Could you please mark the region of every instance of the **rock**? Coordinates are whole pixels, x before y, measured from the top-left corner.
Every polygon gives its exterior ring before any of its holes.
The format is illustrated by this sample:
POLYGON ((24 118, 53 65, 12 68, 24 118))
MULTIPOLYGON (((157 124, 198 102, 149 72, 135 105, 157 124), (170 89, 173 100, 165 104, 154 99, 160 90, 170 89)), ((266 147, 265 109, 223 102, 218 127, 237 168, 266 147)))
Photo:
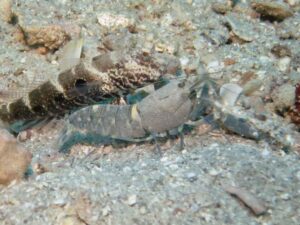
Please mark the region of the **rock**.
POLYGON ((190 172, 185 175, 185 176, 188 181, 193 182, 196 180, 197 180, 197 174, 194 172, 190 172))
POLYGON ((257 34, 255 30, 255 27, 253 23, 251 23, 251 21, 241 17, 240 15, 233 13, 226 15, 226 19, 227 23, 231 29, 232 33, 232 36, 236 36, 237 38, 241 40, 242 44, 244 42, 250 42, 254 40, 255 40, 255 35, 257 34))
POLYGON ((139 212, 143 215, 147 213, 148 211, 146 207, 147 206, 141 206, 139 210, 139 212))
POLYGON ((277 57, 280 58, 287 57, 285 56, 291 57, 292 54, 290 49, 288 47, 284 45, 277 44, 273 46, 271 50, 271 53, 277 57))
POLYGON ((133 27, 135 23, 135 20, 132 18, 130 18, 125 15, 120 14, 116 14, 109 12, 102 12, 97 15, 97 22, 104 28, 110 29, 109 30, 110 32, 121 28, 126 28, 133 27))
POLYGON ((134 206, 136 204, 137 200, 137 196, 136 195, 133 195, 129 196, 127 200, 127 204, 130 206, 134 206))
POLYGON ((11 22, 13 17, 13 13, 11 9, 12 1, 13 0, 0 0, 0 18, 4 21, 8 23, 10 23, 11 22))
POLYGON ((222 46, 220 45, 225 45, 230 37, 230 33, 229 33, 228 29, 223 26, 217 26, 213 29, 208 29, 203 31, 203 36, 209 40, 213 45, 222 46))
POLYGON ((159 53, 163 53, 165 52, 171 54, 175 54, 177 52, 178 48, 178 47, 175 42, 175 44, 169 43, 165 43, 159 42, 154 45, 154 47, 155 51, 159 53))
POLYGON ((300 181, 300 170, 296 172, 295 175, 295 177, 298 178, 296 179, 300 181))
POLYGON ((242 86, 246 84, 248 82, 254 79, 256 79, 257 75, 255 72, 250 70, 250 71, 243 72, 240 74, 241 78, 240 79, 240 83, 242 86))
MULTIPOLYGON (((85 194, 82 194, 78 196, 72 204, 71 207, 71 209, 73 205, 75 210, 78 219, 79 219, 85 223, 83 224, 95 224, 96 221, 98 221, 99 215, 99 211, 97 210, 96 209, 94 214, 94 212, 95 206, 94 208, 93 203, 89 195, 85 194)), ((63 200, 65 199, 59 200, 61 202, 65 201, 63 200)), ((54 204, 57 205, 59 204, 54 204)))
POLYGON ((255 11, 250 5, 248 2, 238 1, 234 1, 237 2, 234 6, 233 10, 231 11, 233 12, 244 15, 245 16, 256 19, 257 18, 259 18, 260 14, 255 11))
POLYGON ((284 57, 280 59, 279 60, 277 65, 279 70, 279 71, 283 72, 287 72, 289 70, 290 66, 291 58, 289 57, 284 57))
POLYGON ((229 58, 225 58, 223 62, 225 66, 228 66, 233 65, 237 63, 235 59, 229 58))
POLYGON ((265 104, 262 99, 261 97, 257 96, 251 96, 244 98, 242 101, 243 106, 247 108, 252 108, 255 112, 256 118, 259 118, 261 120, 265 120, 265 116, 267 113, 266 109, 265 108, 265 104))
POLYGON ((286 1, 289 5, 293 7, 296 6, 300 5, 300 0, 286 0, 286 1))
MULTIPOLYGON (((223 70, 224 67, 224 63, 217 60, 218 59, 214 60, 212 59, 211 61, 207 62, 207 71, 210 73, 215 73, 223 70)), ((205 60, 205 58, 202 59, 205 60)))
POLYGON ((291 68, 294 70, 299 72, 300 70, 300 53, 296 54, 292 57, 290 64, 291 68))
POLYGON ((251 95, 253 93, 259 89, 262 85, 262 81, 258 79, 254 79, 249 81, 244 85, 243 90, 243 94, 247 96, 251 95))
POLYGON ((21 28, 24 34, 26 44, 32 47, 38 47, 43 46, 50 50, 55 50, 62 46, 68 38, 68 36, 64 29, 63 30, 62 26, 56 25, 50 25, 40 26, 30 25, 28 26, 24 25, 20 25, 21 28))
POLYGON ((213 10, 214 11, 219 14, 226 14, 227 12, 232 10, 232 6, 230 3, 229 5, 227 1, 226 3, 224 2, 216 2, 212 4, 212 8, 213 10))
POLYGON ((102 41, 105 48, 111 51, 117 51, 115 50, 121 51, 119 50, 133 48, 136 46, 137 39, 136 35, 134 35, 130 33, 127 31, 123 31, 121 32, 117 32, 111 33, 105 36, 102 41))
POLYGON ((277 32, 278 36, 282 39, 293 39, 300 40, 300 23, 299 16, 295 16, 285 19, 282 23, 281 22, 277 28, 277 32))
POLYGON ((18 144, 16 140, 8 131, 1 129, 0 132, 0 184, 7 185, 14 180, 18 180, 22 179, 31 161, 32 156, 31 153, 26 150, 18 144))
POLYGON ((295 71, 291 71, 291 73, 289 73, 289 79, 290 79, 292 83, 296 85, 298 83, 300 83, 300 70, 299 72, 295 71))
POLYGON ((293 15, 293 11, 290 8, 288 4, 271 1, 269 1, 255 0, 254 2, 253 0, 251 5, 254 10, 261 14, 261 16, 267 19, 278 21, 282 21, 287 18, 292 16, 293 15))
POLYGON ((291 197, 289 193, 282 193, 279 197, 283 200, 290 200, 291 197))
POLYGON ((219 94, 222 100, 222 104, 228 106, 234 106, 240 95, 243 91, 243 90, 244 89, 237 84, 231 83, 227 83, 223 85, 222 85, 219 92, 220 92, 219 94))
POLYGON ((271 95, 274 102, 274 105, 277 110, 282 111, 293 106, 295 101, 295 88, 293 85, 289 84, 283 84, 283 85, 273 91, 272 95, 271 95))
POLYGON ((106 206, 102 209, 102 215, 104 216, 108 216, 110 214, 111 210, 111 209, 108 205, 106 206))
POLYGON ((66 216, 60 219, 59 220, 59 224, 64 225, 83 225, 84 223, 80 221, 80 219, 75 216, 66 216))
POLYGON ((20 132, 17 137, 17 140, 20 142, 24 142, 30 139, 32 135, 32 131, 30 130, 25 130, 21 132, 20 132))
MULTIPOLYGON (((294 104, 291 108, 289 113, 290 115, 291 121, 299 126, 300 126, 300 83, 298 83, 297 85, 296 83, 295 90, 295 99, 294 104)), ((299 145, 300 147, 300 144, 299 145)))

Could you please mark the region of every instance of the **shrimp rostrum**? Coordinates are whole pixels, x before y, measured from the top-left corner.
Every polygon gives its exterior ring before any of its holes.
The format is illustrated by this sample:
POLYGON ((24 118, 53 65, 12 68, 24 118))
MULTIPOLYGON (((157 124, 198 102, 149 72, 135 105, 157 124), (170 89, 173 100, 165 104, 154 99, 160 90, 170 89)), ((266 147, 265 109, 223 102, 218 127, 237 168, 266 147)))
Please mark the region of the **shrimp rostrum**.
POLYGON ((183 80, 171 80, 168 84, 153 92, 136 104, 130 105, 94 105, 83 108, 73 113, 69 116, 57 142, 59 150, 66 153, 72 145, 79 143, 98 144, 110 144, 114 141, 140 142, 154 139, 162 133, 173 134, 177 134, 180 127, 189 121, 198 121, 209 108, 213 109, 213 116, 215 121, 223 127, 239 135, 252 139, 259 140, 264 138, 272 140, 286 146, 290 146, 293 142, 290 137, 283 136, 283 131, 279 129, 276 134, 276 129, 261 125, 263 122, 256 119, 248 113, 243 113, 235 111, 223 105, 217 94, 213 85, 206 79, 202 79, 197 76, 192 76, 183 80))

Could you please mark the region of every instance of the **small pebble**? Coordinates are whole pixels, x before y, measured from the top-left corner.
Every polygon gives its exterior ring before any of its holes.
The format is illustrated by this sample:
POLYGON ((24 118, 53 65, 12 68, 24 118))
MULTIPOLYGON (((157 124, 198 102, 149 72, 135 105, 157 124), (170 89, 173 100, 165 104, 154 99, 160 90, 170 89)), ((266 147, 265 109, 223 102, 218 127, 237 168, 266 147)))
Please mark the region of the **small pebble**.
POLYGON ((125 173, 129 173, 133 171, 132 170, 130 167, 127 166, 123 168, 123 172, 125 173))
POLYGON ((17 137, 17 140, 21 142, 24 142, 30 139, 32 135, 32 132, 30 130, 27 130, 20 132, 17 137))
POLYGON ((104 216, 108 216, 110 214, 111 210, 112 209, 108 206, 105 206, 102 210, 102 215, 104 216))
POLYGON ((167 162, 169 160, 168 157, 163 157, 159 160, 162 162, 167 162))
POLYGON ((247 96, 251 95, 252 94, 256 91, 259 90, 259 89, 262 85, 262 81, 258 79, 254 79, 249 81, 244 85, 243 90, 243 94, 247 96))
POLYGON ((291 68, 296 71, 299 72, 300 72, 300 53, 295 54, 292 58, 291 63, 291 68))
POLYGON ((173 170, 177 170, 178 169, 178 165, 176 164, 172 164, 168 167, 173 170))
POLYGON ((267 147, 261 152, 263 153, 261 153, 264 158, 266 158, 270 157, 271 154, 269 149, 267 147))
POLYGON ((47 25, 43 26, 40 26, 32 24, 28 25, 24 24, 19 24, 21 29, 24 33, 25 40, 24 40, 27 45, 33 47, 38 46, 42 47, 42 46, 50 50, 54 50, 57 49, 65 43, 65 42, 69 37, 68 35, 62 26, 54 24, 47 25))
POLYGON ((0 184, 7 185, 13 181, 22 179, 31 162, 32 154, 26 149, 19 145, 13 135, 12 135, 7 131, 3 129, 0 129, 0 184))
POLYGON ((179 59, 182 67, 186 67, 184 66, 188 65, 189 61, 189 58, 185 56, 184 56, 179 59))
POLYGON ((207 173, 212 176, 218 176, 216 175, 220 174, 220 172, 213 168, 214 169, 212 169, 207 173))
POLYGON ((132 195, 128 197, 127 204, 130 206, 134 206, 136 204, 137 200, 137 195, 132 195))
POLYGON ((291 6, 295 6, 300 5, 300 0, 286 0, 287 3, 291 6))
POLYGON ((176 157, 175 161, 177 162, 175 163, 182 164, 184 161, 185 160, 181 157, 176 157))
POLYGON ((259 57, 259 61, 263 64, 268 64, 273 62, 271 61, 273 61, 270 57, 266 56, 263 55, 259 57))
POLYGON ((297 173, 296 171, 296 177, 300 182, 300 169, 297 173))
POLYGON ((216 2, 212 4, 212 7, 213 11, 214 11, 219 14, 226 14, 227 12, 232 10, 232 6, 226 2, 216 2))
POLYGON ((11 9, 12 4, 12 0, 0 0, 0 19, 1 19, 6 22, 11 22, 13 15, 13 13, 11 9))
POLYGON ((143 213, 143 215, 147 213, 147 208, 144 206, 142 206, 139 210, 142 215, 143 213))
POLYGON ((197 174, 193 172, 190 172, 185 175, 185 177, 191 182, 195 182, 193 181, 197 180, 197 174))
POLYGON ((287 46, 283 45, 282 45, 277 44, 273 46, 271 50, 271 53, 275 55, 276 57, 280 58, 288 56, 290 57, 292 55, 291 51, 287 46))
POLYGON ((211 149, 218 148, 219 148, 219 144, 218 143, 214 143, 209 146, 211 149))
POLYGON ((181 152, 183 155, 188 153, 189 152, 185 149, 184 148, 181 152))
POLYGON ((26 62, 26 58, 22 58, 20 61, 20 63, 24 64, 26 62))
POLYGON ((289 57, 285 57, 281 58, 278 62, 278 67, 281 72, 285 72, 289 70, 290 66, 291 58, 289 57))
POLYGON ((283 200, 289 200, 291 197, 289 193, 284 193, 280 195, 280 198, 283 200))
POLYGON ((208 63, 207 68, 208 72, 212 73, 222 71, 223 67, 224 69, 224 63, 222 62, 216 61, 212 61, 208 63))
POLYGON ((286 83, 288 84, 283 84, 283 85, 275 89, 272 93, 272 98, 274 102, 275 103, 273 103, 276 108, 277 109, 281 111, 294 105, 295 97, 295 88, 293 85, 286 83))
POLYGON ((254 0, 251 5, 253 9, 262 15, 263 17, 268 19, 271 20, 281 21, 293 15, 293 11, 290 8, 288 4, 280 2, 272 1, 266 1, 258 0, 254 0))
POLYGON ((109 12, 102 12, 97 15, 97 22, 102 26, 110 29, 111 30, 116 30, 120 28, 123 28, 131 26, 134 24, 134 20, 130 18, 128 18, 124 15, 111 13, 109 12))
POLYGON ((149 165, 147 163, 143 162, 142 164, 141 162, 141 167, 147 167, 149 165))
POLYGON ((59 206, 61 206, 61 207, 65 205, 66 203, 66 199, 64 198, 56 198, 58 199, 54 199, 52 202, 52 204, 59 206))
POLYGON ((190 208, 191 212, 195 213, 199 211, 200 210, 200 206, 197 204, 192 204, 190 208))
POLYGON ((247 20, 246 18, 239 16, 239 14, 234 14, 232 13, 228 15, 227 14, 226 19, 227 23, 229 26, 231 30, 233 35, 240 40, 241 43, 254 41, 257 33, 255 30, 255 24, 252 23, 251 20, 247 20))
POLYGON ((244 89, 237 84, 231 83, 227 83, 223 85, 222 85, 219 92, 220 92, 219 95, 221 97, 222 101, 223 104, 227 106, 234 106, 240 95, 243 91, 243 90, 244 89))

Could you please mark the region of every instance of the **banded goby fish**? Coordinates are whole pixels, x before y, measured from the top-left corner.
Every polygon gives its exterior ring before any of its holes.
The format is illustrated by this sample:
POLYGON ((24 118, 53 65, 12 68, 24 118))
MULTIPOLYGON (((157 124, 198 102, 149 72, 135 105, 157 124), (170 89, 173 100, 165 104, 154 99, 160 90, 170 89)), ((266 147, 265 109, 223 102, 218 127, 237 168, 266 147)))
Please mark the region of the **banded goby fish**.
POLYGON ((168 54, 156 53, 144 55, 142 52, 134 51, 129 52, 117 51, 113 51, 96 56, 89 60, 80 59, 78 63, 71 68, 53 76, 53 78, 44 82, 21 97, 11 102, 5 103, 0 106, 0 118, 3 124, 11 125, 20 121, 32 121, 60 116, 71 110, 105 100, 114 96, 121 96, 125 95, 131 91, 156 81, 167 74, 176 74, 180 69, 180 63, 178 59, 168 54))

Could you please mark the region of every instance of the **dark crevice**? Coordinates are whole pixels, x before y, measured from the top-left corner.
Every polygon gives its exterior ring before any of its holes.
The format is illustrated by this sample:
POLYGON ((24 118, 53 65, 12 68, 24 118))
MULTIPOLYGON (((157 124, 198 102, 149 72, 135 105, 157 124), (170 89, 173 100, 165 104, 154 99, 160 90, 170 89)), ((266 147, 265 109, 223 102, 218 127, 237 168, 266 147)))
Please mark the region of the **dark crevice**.
POLYGON ((272 23, 277 22, 281 22, 285 19, 281 19, 277 17, 268 15, 261 15, 260 18, 261 21, 269 22, 272 23))

